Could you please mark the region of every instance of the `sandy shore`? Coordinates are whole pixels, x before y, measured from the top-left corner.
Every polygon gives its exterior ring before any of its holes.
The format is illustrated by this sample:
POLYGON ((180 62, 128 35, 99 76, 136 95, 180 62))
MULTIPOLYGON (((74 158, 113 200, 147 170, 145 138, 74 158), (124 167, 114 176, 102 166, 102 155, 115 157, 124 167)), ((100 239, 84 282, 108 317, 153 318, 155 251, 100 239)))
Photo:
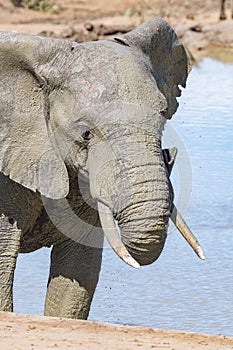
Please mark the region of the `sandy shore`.
POLYGON ((30 350, 61 349, 95 350, 129 350, 141 349, 145 350, 150 349, 165 350, 228 350, 233 349, 233 338, 228 337, 168 330, 143 327, 134 327, 95 322, 46 317, 30 315, 21 315, 17 314, 0 312, 0 348, 3 350, 30 350))

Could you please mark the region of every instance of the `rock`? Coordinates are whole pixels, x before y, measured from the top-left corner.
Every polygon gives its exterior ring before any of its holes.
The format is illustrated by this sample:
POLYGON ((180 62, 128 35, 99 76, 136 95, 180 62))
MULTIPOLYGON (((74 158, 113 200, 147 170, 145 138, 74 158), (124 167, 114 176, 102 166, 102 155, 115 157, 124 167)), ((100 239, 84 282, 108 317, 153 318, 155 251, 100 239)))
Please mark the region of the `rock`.
POLYGON ((191 31, 198 32, 202 32, 202 29, 200 25, 198 24, 196 25, 195 25, 191 27, 190 28, 191 31))
POLYGON ((93 31, 94 29, 94 25, 91 23, 90 22, 86 22, 85 24, 84 22, 84 26, 87 31, 93 31))
POLYGON ((73 37, 75 33, 73 28, 69 27, 65 28, 61 33, 61 37, 64 38, 71 38, 73 37))

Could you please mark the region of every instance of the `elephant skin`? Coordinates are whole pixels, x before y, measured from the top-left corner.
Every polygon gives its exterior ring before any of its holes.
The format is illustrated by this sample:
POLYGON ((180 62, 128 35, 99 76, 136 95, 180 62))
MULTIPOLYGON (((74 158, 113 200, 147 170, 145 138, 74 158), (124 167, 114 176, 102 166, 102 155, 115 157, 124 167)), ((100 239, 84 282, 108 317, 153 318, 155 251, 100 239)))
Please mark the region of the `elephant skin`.
POLYGON ((121 244, 138 265, 148 265, 158 258, 164 246, 173 200, 173 192, 169 177, 171 171, 161 148, 161 140, 165 122, 172 117, 178 106, 176 97, 180 96, 179 85, 185 87, 189 66, 186 51, 169 24, 162 19, 152 19, 130 32, 112 41, 89 42, 80 44, 71 41, 16 33, 0 32, 0 98, 1 102, 0 165, 0 310, 13 311, 12 294, 13 277, 18 252, 30 252, 45 246, 52 246, 51 263, 45 306, 45 315, 75 318, 87 318, 100 271, 104 235, 97 208, 98 203, 107 208, 117 222, 121 233, 121 244))

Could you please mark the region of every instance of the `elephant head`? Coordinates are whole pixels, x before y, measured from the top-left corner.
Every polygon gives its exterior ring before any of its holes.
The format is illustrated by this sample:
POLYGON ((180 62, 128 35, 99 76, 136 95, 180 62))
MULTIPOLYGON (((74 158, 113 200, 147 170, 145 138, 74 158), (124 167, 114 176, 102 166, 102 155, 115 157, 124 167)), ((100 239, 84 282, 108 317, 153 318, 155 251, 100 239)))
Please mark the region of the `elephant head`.
MULTIPOLYGON (((67 168, 72 167, 89 184, 91 196, 97 202, 103 229, 115 251, 127 262, 135 267, 151 263, 157 259, 163 248, 166 238, 168 222, 173 206, 173 192, 169 177, 169 163, 161 149, 161 138, 165 122, 174 114, 178 106, 176 99, 180 94, 179 85, 185 87, 188 71, 188 59, 185 49, 168 23, 161 19, 153 19, 143 24, 131 32, 117 38, 113 41, 103 41, 78 44, 72 41, 41 37, 15 33, 0 33, 0 48, 1 130, 0 171, 22 185, 33 191, 38 191, 44 196, 54 200, 66 197, 69 191, 69 181, 67 168), (121 240, 117 234, 115 226, 116 220, 121 232, 121 240)), ((177 213, 174 208, 172 218, 176 221, 177 213)))

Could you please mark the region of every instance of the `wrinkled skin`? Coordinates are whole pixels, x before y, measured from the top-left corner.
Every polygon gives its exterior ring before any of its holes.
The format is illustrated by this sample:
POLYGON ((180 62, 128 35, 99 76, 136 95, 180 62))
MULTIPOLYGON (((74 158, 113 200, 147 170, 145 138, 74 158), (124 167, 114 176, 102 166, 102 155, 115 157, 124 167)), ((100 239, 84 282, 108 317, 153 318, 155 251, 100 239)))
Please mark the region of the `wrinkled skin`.
POLYGON ((185 86, 188 72, 188 62, 185 49, 178 41, 173 29, 162 19, 154 19, 145 23, 131 32, 113 41, 103 41, 79 44, 70 41, 11 33, 0 33, 1 136, 0 141, 0 280, 0 300, 1 310, 12 311, 12 288, 14 271, 18 252, 29 252, 52 244, 51 265, 45 307, 45 315, 78 318, 87 318, 100 271, 103 239, 96 202, 100 202, 110 209, 120 228, 122 240, 133 258, 141 265, 150 264, 158 258, 164 246, 173 198, 173 193, 169 178, 170 169, 165 161, 161 147, 161 138, 165 121, 173 115, 179 105, 175 98, 181 94, 178 85, 185 86))

